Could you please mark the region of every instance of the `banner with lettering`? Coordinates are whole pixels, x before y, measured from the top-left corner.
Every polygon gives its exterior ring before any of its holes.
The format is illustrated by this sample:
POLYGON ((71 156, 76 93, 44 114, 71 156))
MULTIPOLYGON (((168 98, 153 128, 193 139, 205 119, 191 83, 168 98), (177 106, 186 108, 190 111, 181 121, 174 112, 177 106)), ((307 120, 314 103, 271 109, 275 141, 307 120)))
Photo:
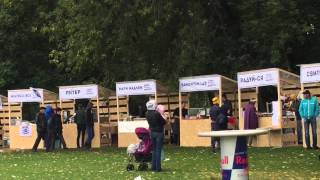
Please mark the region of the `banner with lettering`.
POLYGON ((300 69, 300 79, 301 83, 315 83, 320 82, 320 64, 318 64, 316 65, 311 67, 307 67, 302 65, 300 69))
POLYGON ((179 80, 179 84, 180 92, 189 92, 206 91, 219 90, 220 88, 221 80, 220 76, 214 75, 211 75, 207 76, 201 76, 195 77, 183 78, 179 80))
POLYGON ((97 98, 98 96, 98 86, 96 85, 83 85, 79 86, 65 86, 59 87, 59 98, 62 99, 68 100, 77 99, 88 99, 97 98))
POLYGON ((238 87, 241 88, 250 88, 264 86, 277 85, 279 78, 279 71, 276 69, 268 71, 257 71, 245 73, 238 73, 237 79, 238 81, 238 87))
POLYGON ((43 100, 43 89, 39 89, 31 88, 30 89, 18 90, 9 90, 8 93, 8 102, 11 103, 31 102, 42 102, 43 100))
POLYGON ((121 96, 136 95, 148 95, 155 94, 156 92, 156 81, 152 80, 148 81, 142 81, 130 82, 126 82, 116 83, 116 90, 117 96, 121 96))

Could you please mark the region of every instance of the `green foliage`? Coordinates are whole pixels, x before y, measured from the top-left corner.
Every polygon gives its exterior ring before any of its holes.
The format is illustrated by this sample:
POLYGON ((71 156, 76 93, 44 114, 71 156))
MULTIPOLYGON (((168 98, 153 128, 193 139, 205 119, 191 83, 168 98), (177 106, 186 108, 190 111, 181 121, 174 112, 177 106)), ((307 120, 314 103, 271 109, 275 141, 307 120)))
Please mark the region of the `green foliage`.
POLYGON ((314 0, 300 0, 286 1, 272 0, 224 1, 220 0, 188 1, 177 0, 169 1, 152 0, 148 1, 106 0, 94 1, 90 0, 38 1, 14 0, 2 0, 0 4, 0 85, 1 89, 35 86, 49 88, 66 84, 97 83, 113 88, 116 81, 134 80, 155 78, 161 81, 171 89, 176 90, 178 77, 205 74, 221 74, 235 78, 236 72, 253 69, 271 67, 279 67, 297 72, 296 64, 315 62, 320 55, 319 18, 320 1, 314 0))

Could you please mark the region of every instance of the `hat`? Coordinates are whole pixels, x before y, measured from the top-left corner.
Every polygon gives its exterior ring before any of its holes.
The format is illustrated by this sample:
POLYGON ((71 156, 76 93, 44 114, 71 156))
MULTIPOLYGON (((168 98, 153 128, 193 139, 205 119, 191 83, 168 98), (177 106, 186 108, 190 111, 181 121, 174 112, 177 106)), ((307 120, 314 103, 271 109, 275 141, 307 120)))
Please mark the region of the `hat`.
POLYGON ((251 100, 250 98, 250 102, 257 102, 257 99, 256 98, 252 98, 251 100))
POLYGON ((61 111, 61 108, 57 107, 56 110, 57 111, 61 111))
POLYGON ((290 97, 291 100, 296 100, 297 99, 297 95, 293 94, 291 94, 290 97))
POLYGON ((309 94, 310 95, 311 94, 309 90, 305 90, 304 92, 303 90, 303 94, 309 94))
POLYGON ((213 104, 220 104, 220 102, 219 97, 213 97, 212 100, 213 104))
POLYGON ((149 100, 146 104, 147 110, 156 110, 157 104, 155 100, 149 100))
POLYGON ((42 109, 46 109, 43 105, 42 107, 41 105, 40 110, 42 109))

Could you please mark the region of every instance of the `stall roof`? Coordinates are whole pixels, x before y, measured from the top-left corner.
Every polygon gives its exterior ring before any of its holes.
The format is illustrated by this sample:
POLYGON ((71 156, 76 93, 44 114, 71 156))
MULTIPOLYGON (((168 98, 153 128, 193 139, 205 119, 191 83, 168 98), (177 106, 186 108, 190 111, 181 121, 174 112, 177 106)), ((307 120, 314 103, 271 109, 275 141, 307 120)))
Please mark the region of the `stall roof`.
POLYGON ((137 95, 149 95, 157 93, 168 93, 168 89, 164 86, 158 81, 153 79, 150 79, 146 80, 132 81, 116 82, 116 92, 117 96, 137 95))
POLYGON ((197 76, 183 77, 179 78, 179 90, 182 92, 203 91, 218 90, 222 89, 223 90, 235 90, 237 83, 236 81, 224 76, 216 74, 211 74, 213 75, 203 75, 197 76))
POLYGON ((285 70, 277 68, 267 68, 269 69, 251 70, 253 71, 238 72, 237 74, 238 80, 238 84, 239 88, 251 88, 263 86, 276 86, 280 83, 281 86, 288 86, 292 85, 296 86, 300 86, 299 77, 299 76, 295 74, 285 70))
POLYGON ((115 93, 114 91, 99 85, 95 84, 88 84, 84 85, 74 85, 62 86, 58 86, 59 90, 59 98, 64 99, 88 99, 100 97, 108 97, 116 94, 115 93), (65 92, 71 92, 69 93, 65 94, 67 93, 65 92))
POLYGON ((0 97, 2 101, 3 102, 7 102, 8 100, 8 98, 6 96, 0 95, 0 97))

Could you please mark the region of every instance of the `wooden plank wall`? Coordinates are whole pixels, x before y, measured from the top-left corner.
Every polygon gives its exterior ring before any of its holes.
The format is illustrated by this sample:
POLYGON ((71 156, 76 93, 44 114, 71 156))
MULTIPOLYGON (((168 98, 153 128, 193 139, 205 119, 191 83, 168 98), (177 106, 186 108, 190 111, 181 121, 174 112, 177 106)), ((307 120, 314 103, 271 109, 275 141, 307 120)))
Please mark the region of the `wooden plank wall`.
MULTIPOLYGON (((0 118, 1 124, 3 127, 4 135, 2 136, 7 137, 9 137, 9 107, 8 103, 4 103, 3 105, 3 109, 1 110, 0 111, 0 118)), ((22 117, 22 107, 20 103, 14 103, 16 104, 11 104, 11 119, 21 119, 22 117)))

